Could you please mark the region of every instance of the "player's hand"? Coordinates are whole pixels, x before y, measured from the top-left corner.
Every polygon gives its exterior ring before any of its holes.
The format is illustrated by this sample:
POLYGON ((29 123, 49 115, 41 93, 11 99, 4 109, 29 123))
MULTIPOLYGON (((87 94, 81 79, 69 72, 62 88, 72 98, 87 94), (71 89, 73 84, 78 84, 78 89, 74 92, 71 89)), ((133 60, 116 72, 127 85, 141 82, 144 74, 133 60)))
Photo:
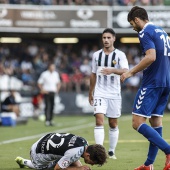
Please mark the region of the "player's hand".
POLYGON ((91 168, 89 166, 85 165, 83 166, 82 167, 81 165, 80 170, 91 170, 91 168))
POLYGON ((93 105, 93 95, 89 94, 89 102, 92 107, 93 105))
POLYGON ((123 73, 120 77, 121 82, 123 82, 128 78, 133 76, 133 75, 130 71, 126 71, 128 72, 123 73))
POLYGON ((103 68, 101 71, 102 74, 107 75, 114 73, 114 68, 103 68))
POLYGON ((44 90, 41 90, 41 94, 47 94, 50 93, 44 90))

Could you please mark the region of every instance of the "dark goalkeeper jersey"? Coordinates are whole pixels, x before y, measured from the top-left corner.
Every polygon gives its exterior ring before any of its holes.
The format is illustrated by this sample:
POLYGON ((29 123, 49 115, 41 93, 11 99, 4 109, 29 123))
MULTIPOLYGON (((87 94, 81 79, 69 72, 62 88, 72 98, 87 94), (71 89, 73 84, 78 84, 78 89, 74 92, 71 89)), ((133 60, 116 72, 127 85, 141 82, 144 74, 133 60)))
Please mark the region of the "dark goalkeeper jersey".
POLYGON ((63 156, 67 150, 74 148, 81 147, 83 146, 84 147, 88 145, 88 143, 84 138, 77 136, 73 134, 65 133, 50 133, 41 138, 38 144, 36 149, 36 153, 49 154, 59 155, 63 156))

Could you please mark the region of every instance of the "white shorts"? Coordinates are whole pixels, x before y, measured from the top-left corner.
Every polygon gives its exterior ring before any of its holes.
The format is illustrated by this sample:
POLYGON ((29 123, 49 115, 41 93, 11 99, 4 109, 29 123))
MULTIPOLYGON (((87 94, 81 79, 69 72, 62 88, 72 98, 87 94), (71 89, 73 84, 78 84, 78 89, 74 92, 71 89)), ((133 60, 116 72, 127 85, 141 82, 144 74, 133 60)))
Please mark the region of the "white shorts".
POLYGON ((121 99, 110 99, 98 97, 94 97, 93 108, 94 106, 94 115, 98 113, 106 114, 105 115, 106 117, 111 118, 117 118, 121 116, 121 103, 122 103, 121 99))

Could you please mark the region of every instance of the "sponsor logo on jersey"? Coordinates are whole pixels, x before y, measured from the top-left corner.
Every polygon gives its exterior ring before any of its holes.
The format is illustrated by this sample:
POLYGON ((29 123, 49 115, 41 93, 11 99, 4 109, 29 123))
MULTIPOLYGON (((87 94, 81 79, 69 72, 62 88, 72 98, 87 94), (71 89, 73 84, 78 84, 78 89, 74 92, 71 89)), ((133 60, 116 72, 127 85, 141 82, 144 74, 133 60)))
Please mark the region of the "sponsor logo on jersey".
POLYGON ((143 38, 144 34, 143 32, 140 36, 139 34, 140 38, 143 38))
POLYGON ((73 146, 74 146, 75 142, 77 138, 77 136, 73 136, 70 140, 68 144, 68 147, 73 146))

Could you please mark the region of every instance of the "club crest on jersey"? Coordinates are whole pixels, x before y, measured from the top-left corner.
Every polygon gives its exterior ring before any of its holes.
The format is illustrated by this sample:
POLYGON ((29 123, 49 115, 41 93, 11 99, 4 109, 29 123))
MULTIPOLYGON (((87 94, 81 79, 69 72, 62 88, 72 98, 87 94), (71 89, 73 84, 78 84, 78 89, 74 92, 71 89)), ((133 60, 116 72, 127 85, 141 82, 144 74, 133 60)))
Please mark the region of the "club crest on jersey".
POLYGON ((69 161, 68 160, 64 160, 62 163, 63 168, 64 167, 68 167, 69 165, 69 161))
POLYGON ((111 62, 115 65, 117 63, 116 60, 114 60, 111 62))

